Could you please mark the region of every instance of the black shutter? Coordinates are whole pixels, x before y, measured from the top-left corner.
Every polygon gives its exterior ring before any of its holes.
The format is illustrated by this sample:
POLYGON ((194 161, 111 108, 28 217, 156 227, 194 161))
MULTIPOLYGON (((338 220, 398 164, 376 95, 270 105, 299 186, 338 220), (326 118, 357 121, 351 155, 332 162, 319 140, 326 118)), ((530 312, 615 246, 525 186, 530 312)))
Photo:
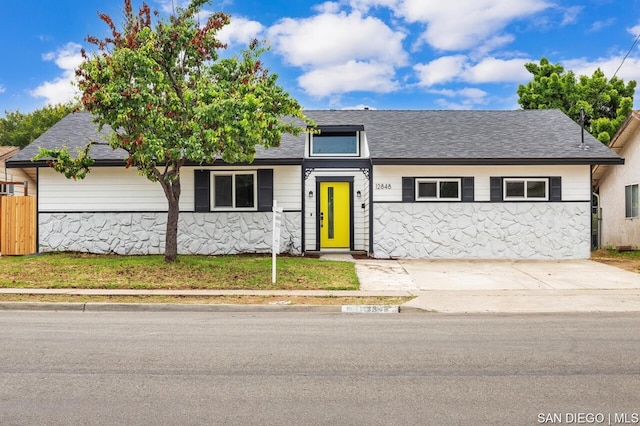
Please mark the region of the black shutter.
POLYGON ((260 169, 257 171, 258 189, 258 211, 271 211, 273 204, 273 169, 260 169))
POLYGON ((402 202, 415 202, 415 179, 411 177, 402 177, 402 202))
POLYGON ((461 200, 465 202, 470 202, 474 201, 474 177, 463 177, 461 181, 462 185, 462 195, 461 200))
POLYGON ((210 211, 210 171, 206 170, 195 170, 194 173, 195 201, 195 212, 201 212, 210 211))
POLYGON ((490 201, 495 202, 503 200, 503 179, 500 177, 490 177, 490 201))
POLYGON ((549 196, 550 201, 562 201, 561 181, 561 177, 557 176, 558 177, 550 177, 549 180, 550 189, 549 196))

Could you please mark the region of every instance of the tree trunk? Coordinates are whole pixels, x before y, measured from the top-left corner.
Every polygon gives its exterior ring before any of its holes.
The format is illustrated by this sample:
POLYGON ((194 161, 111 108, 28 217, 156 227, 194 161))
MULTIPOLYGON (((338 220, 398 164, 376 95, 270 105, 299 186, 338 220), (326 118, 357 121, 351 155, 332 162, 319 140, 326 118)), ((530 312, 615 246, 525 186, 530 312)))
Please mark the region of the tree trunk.
POLYGON ((178 253, 177 240, 178 229, 179 209, 180 185, 179 179, 169 184, 165 190, 165 194, 167 195, 168 205, 167 223, 165 245, 165 250, 164 261, 167 263, 176 262, 178 253))

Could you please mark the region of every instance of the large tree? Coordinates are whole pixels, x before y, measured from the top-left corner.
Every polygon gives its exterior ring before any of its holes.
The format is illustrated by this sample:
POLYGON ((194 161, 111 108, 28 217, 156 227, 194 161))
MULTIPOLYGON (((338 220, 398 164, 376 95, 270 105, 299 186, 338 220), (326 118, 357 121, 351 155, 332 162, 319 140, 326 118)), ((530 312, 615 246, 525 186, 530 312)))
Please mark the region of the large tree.
POLYGON ((34 140, 74 109, 74 105, 69 103, 47 106, 36 110, 30 113, 22 113, 18 111, 5 111, 5 116, 0 119, 0 145, 11 146, 16 146, 23 148, 34 140))
MULTIPOLYGON (((257 146, 278 147, 283 133, 299 134, 303 129, 292 122, 293 116, 309 124, 298 102, 277 85, 277 76, 267 70, 259 59, 266 47, 255 41, 238 55, 221 58, 217 52, 225 47, 216 37, 216 33, 229 22, 229 16, 220 12, 210 15, 202 26, 197 21, 202 8, 210 0, 192 0, 186 8, 179 8, 167 19, 162 18, 144 2, 136 14, 129 0, 124 1, 124 25, 119 30, 109 15, 100 14, 100 19, 109 26, 111 35, 104 39, 88 36, 87 41, 97 46, 97 52, 92 54, 83 51, 84 61, 76 72, 83 107, 93 114, 98 125, 117 129, 108 140, 111 147, 127 151, 126 167, 136 167, 140 174, 161 185, 168 202, 168 216, 166 232, 165 261, 170 262, 177 260, 177 234, 181 188, 180 169, 186 162, 213 163, 219 156, 227 163, 253 162, 257 146)), ((37 158, 54 157, 53 167, 71 178, 83 178, 93 164, 88 147, 74 159, 65 148, 58 150, 42 150, 37 158)))
POLYGON ((581 108, 585 111, 588 120, 585 128, 600 141, 607 144, 632 110, 633 106, 633 98, 636 85, 635 81, 625 82, 615 76, 608 80, 603 72, 598 68, 591 77, 585 76, 576 77, 573 71, 565 71, 564 67, 559 64, 551 64, 547 58, 542 58, 539 64, 533 63, 528 63, 524 66, 533 76, 533 80, 525 85, 519 85, 517 92, 519 98, 518 102, 523 109, 545 109, 556 108, 562 110, 575 121, 581 124, 581 108))

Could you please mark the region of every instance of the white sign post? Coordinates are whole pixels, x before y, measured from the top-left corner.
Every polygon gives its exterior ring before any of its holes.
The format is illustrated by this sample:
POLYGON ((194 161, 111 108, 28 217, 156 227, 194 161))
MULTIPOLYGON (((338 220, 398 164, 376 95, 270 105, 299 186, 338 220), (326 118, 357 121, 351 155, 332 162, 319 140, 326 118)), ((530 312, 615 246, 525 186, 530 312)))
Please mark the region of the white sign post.
POLYGON ((277 202, 278 201, 274 200, 272 209, 273 213, 273 220, 272 243, 272 283, 275 284, 276 282, 276 255, 280 253, 280 235, 281 229, 282 215, 283 209, 277 207, 277 202))

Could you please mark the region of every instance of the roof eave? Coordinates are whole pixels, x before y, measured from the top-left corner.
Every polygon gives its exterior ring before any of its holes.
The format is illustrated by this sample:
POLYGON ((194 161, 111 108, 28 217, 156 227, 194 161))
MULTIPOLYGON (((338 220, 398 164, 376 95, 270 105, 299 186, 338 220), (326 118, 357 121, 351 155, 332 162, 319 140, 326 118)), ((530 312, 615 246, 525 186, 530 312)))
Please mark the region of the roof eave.
MULTIPOLYGON (((188 162, 184 164, 187 166, 240 166, 263 165, 302 165, 302 158, 284 159, 256 159, 251 163, 228 163, 222 160, 217 160, 213 163, 206 163, 188 162)), ((48 160, 39 160, 37 161, 23 160, 21 161, 8 161, 5 166, 8 168, 44 167, 49 167, 48 160)), ((123 167, 127 163, 123 160, 109 159, 97 159, 93 165, 93 167, 123 167)))
POLYGON ((516 159, 512 158, 425 158, 372 158, 372 164, 377 165, 584 165, 607 164, 624 164, 624 159, 620 157, 594 157, 592 158, 520 158, 516 159))

